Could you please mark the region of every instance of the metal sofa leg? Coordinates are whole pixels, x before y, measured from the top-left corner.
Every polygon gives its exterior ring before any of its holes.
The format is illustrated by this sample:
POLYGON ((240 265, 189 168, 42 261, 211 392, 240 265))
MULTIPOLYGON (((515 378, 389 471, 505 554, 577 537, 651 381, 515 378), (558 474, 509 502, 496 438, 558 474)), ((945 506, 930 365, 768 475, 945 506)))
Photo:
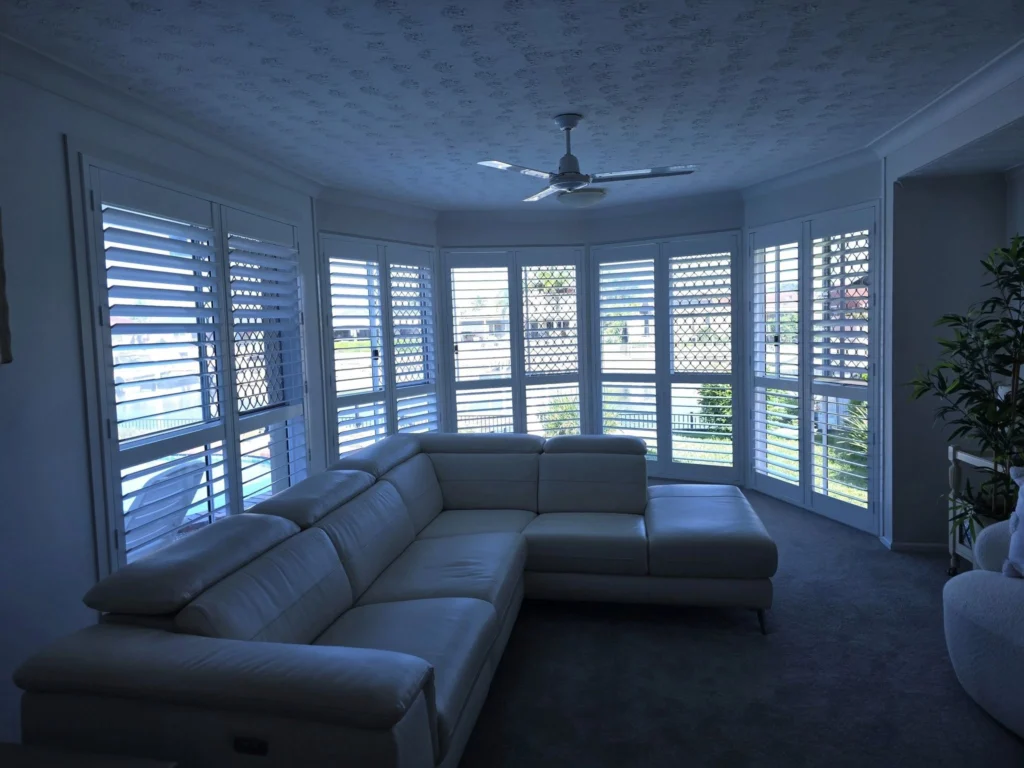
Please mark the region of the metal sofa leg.
POLYGON ((762 635, 768 635, 766 620, 766 613, 765 609, 757 609, 757 615, 762 635))

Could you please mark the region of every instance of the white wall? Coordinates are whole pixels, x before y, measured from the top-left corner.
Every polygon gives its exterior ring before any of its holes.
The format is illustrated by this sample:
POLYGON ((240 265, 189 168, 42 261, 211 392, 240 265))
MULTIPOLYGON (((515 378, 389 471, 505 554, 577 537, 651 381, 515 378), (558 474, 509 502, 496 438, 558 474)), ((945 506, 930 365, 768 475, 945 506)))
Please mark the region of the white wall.
POLYGON ((436 212, 415 206, 383 200, 330 189, 318 197, 315 206, 318 231, 431 246, 436 245, 436 212))
POLYGON ((911 177, 895 184, 893 202, 892 279, 890 285, 892 334, 891 345, 892 445, 889 453, 892 492, 891 529, 887 534, 895 547, 946 543, 948 528, 944 495, 948 489, 947 430, 934 422, 935 400, 912 401, 907 383, 921 370, 935 365, 940 349, 935 339, 943 334, 933 324, 942 314, 963 312, 970 304, 986 297, 985 276, 978 262, 992 249, 1003 244, 1006 227, 1006 188, 1004 178, 998 174, 943 177, 911 177))
POLYGON ((1006 174, 1007 194, 1007 238, 1009 239, 1017 235, 1024 235, 1024 165, 1006 174))
POLYGON ((865 152, 856 154, 825 167, 813 168, 750 188, 745 191, 745 225, 750 228, 786 221, 815 214, 844 208, 879 199, 882 195, 882 162, 870 153, 865 152))
POLYGON ((739 193, 721 193, 692 198, 683 198, 651 205, 634 205, 605 208, 549 210, 440 212, 437 221, 437 238, 440 247, 520 247, 544 245, 579 245, 654 239, 682 235, 743 229, 743 203, 739 193))
MULTIPOLYGON (((0 170, 0 196, 14 355, 14 364, 0 366, 0 617, 0 742, 18 739, 18 693, 10 681, 14 667, 45 643, 96 619, 80 600, 97 577, 88 455, 88 438, 73 247, 64 146, 64 133, 88 149, 88 153, 290 220, 298 224, 304 276, 313 265, 312 199, 307 184, 296 177, 294 187, 285 186, 286 175, 268 166, 266 171, 275 181, 88 108, 15 77, 0 71, 0 170)), ((43 61, 34 72, 7 47, 0 64, 59 90, 64 74, 47 71, 43 61)), ((310 421, 323 423, 318 356, 312 356, 310 421)), ((174 122, 139 110, 138 122, 178 132, 174 122)), ((323 466, 323 449, 318 444, 313 460, 323 466)), ((88 84, 77 83, 75 93, 89 94, 88 84)))

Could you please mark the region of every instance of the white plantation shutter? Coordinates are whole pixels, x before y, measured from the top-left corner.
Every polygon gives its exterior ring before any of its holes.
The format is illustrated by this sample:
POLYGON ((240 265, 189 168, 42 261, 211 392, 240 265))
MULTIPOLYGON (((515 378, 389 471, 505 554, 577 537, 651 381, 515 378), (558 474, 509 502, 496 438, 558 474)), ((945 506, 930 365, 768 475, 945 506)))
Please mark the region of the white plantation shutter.
POLYGON ((582 249, 537 247, 505 251, 448 250, 443 257, 448 290, 453 352, 454 391, 452 401, 456 413, 451 426, 462 432, 530 432, 549 436, 581 433, 583 420, 580 385, 581 352, 580 335, 582 249))
MULTIPOLYGON (((455 427, 459 432, 515 432, 515 414, 512 384, 512 345, 510 303, 509 266, 457 266, 449 269, 453 345, 455 390, 455 427)), ((495 259, 507 263, 507 257, 502 254, 495 259)))
MULTIPOLYGON (((229 232, 227 237, 229 261, 232 330, 234 346, 235 390, 239 421, 243 507, 247 508, 305 478, 307 471, 307 452, 304 413, 304 374, 302 358, 302 326, 298 255, 292 228, 281 225, 276 242, 229 232)), ((234 220, 251 218, 234 211, 234 220)))
POLYGON ((812 239, 812 307, 811 330, 813 378, 811 383, 812 405, 814 491, 824 496, 861 507, 867 507, 869 490, 870 342, 871 308, 870 229, 861 229, 812 239))
POLYGON ((658 460, 658 389, 656 381, 656 357, 655 266, 659 251, 656 243, 631 246, 594 248, 597 263, 597 329, 599 341, 599 388, 600 401, 599 424, 602 433, 637 436, 646 441, 649 461, 658 460))
POLYGON ((520 266, 522 303, 523 375, 526 431, 548 437, 581 433, 581 421, 579 382, 580 356, 578 263, 556 263, 557 256, 543 252, 533 253, 526 252, 518 256, 520 261, 530 260, 520 266))
POLYGON ((105 334, 103 340, 108 398, 108 451, 114 470, 109 492, 110 504, 123 518, 118 546, 127 561, 133 561, 230 512, 226 484, 224 405, 227 398, 223 328, 222 267, 218 261, 209 203, 170 193, 165 196, 185 211, 195 210, 197 220, 176 219, 103 203, 97 212, 104 256, 99 263, 106 306, 105 334))
POLYGON ((426 432, 439 430, 441 414, 438 395, 438 358, 433 253, 429 248, 325 234, 320 240, 327 259, 332 367, 331 381, 336 399, 338 455, 344 455, 398 432, 426 432))
POLYGON ((820 215, 806 220, 751 233, 753 272, 752 382, 753 386, 752 445, 755 487, 805 505, 809 508, 865 530, 877 530, 872 503, 876 388, 873 382, 873 358, 875 279, 871 254, 876 212, 873 205, 820 215))
POLYGON ((437 393, 437 347, 435 339, 435 310, 431 253, 425 252, 408 254, 397 248, 392 257, 389 247, 388 283, 391 317, 392 360, 394 365, 396 432, 426 432, 440 430, 440 421, 437 393))
POLYGON ((655 370, 655 266, 653 258, 601 264, 599 268, 599 305, 601 372, 607 374, 653 374, 655 370))
POLYGON ((306 437, 302 289, 296 233, 294 226, 90 165, 87 173, 89 260, 98 328, 97 371, 102 398, 105 497, 113 522, 111 547, 107 548, 111 568, 138 559, 226 515, 238 513, 306 477, 309 457, 306 437))
POLYGON ((753 253, 753 379, 754 383, 753 414, 753 463, 755 474, 771 480, 799 487, 801 482, 800 440, 801 406, 799 375, 800 371, 800 243, 794 242, 755 246, 753 253))
POLYGON ((456 382, 490 379, 508 379, 511 374, 511 347, 508 274, 508 267, 464 268, 459 267, 451 269, 451 288, 456 382))
MULTIPOLYGON (((671 419, 672 447, 672 462, 727 467, 733 466, 732 266, 733 255, 731 250, 704 252, 699 251, 669 256, 669 304, 672 359, 671 380, 671 419)), ((688 247, 684 243, 674 243, 669 252, 688 247)))
POLYGON ((331 337, 336 405, 338 451, 341 456, 375 442, 388 435, 388 424, 385 387, 384 317, 380 261, 377 246, 371 243, 344 241, 341 247, 344 257, 329 256, 328 264, 331 311, 331 337))

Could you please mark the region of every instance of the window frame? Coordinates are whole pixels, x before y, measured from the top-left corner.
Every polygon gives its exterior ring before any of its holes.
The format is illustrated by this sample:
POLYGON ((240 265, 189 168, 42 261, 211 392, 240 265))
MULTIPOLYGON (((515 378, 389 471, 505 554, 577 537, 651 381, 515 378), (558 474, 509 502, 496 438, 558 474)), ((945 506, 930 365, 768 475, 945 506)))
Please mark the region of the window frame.
POLYGON ((882 486, 882 469, 880 439, 883 410, 881 366, 883 336, 882 297, 885 289, 880 226, 879 205, 875 201, 749 229, 746 238, 747 280, 751 288, 751 316, 745 334, 751 347, 747 368, 750 395, 747 486, 875 535, 880 533, 880 490, 882 486), (800 484, 795 486, 757 472, 755 465, 755 390, 767 379, 756 375, 753 341, 754 327, 754 277, 756 248, 794 242, 798 244, 798 323, 799 352, 798 375, 795 379, 770 379, 785 382, 783 388, 798 394, 800 484), (813 241, 818 238, 846 234, 868 230, 869 305, 867 370, 868 382, 865 386, 817 382, 813 373, 813 241), (813 437, 813 404, 815 394, 848 398, 852 392, 862 393, 868 406, 867 506, 862 507, 819 493, 815 488, 813 437))
MULTIPOLYGON (((297 304, 301 319, 306 311, 306 282, 309 276, 302 263, 301 225, 278 212, 270 212, 171 182, 158 176, 96 158, 81 151, 69 140, 67 158, 80 309, 90 473, 93 481, 93 511, 98 571, 102 578, 127 564, 125 524, 120 471, 195 445, 203 438, 202 444, 221 443, 224 464, 223 487, 226 515, 243 511, 240 432, 235 375, 234 337, 225 213, 230 210, 234 215, 289 230, 296 255, 297 304), (104 204, 172 220, 194 220, 188 212, 206 208, 217 268, 223 271, 214 290, 222 311, 217 326, 220 368, 222 405, 218 418, 211 423, 162 436, 144 437, 122 451, 115 428, 116 413, 106 274, 103 217, 104 204)), ((299 341, 300 367, 299 408, 308 424, 309 414, 308 382, 311 339, 300 320, 299 341)), ((309 473, 313 458, 307 426, 303 473, 309 473)), ((253 237, 253 230, 233 234, 253 237)))
POLYGON ((332 427, 326 430, 328 466, 341 459, 337 421, 338 405, 354 406, 379 404, 383 410, 383 431, 365 446, 398 432, 398 401, 405 398, 434 395, 436 406, 436 424, 439 431, 444 425, 443 369, 439 349, 442 344, 439 321, 439 287, 436 249, 429 246, 320 231, 318 235, 319 245, 319 265, 321 272, 321 315, 323 346, 325 412, 332 427), (330 272, 332 259, 363 261, 377 266, 381 337, 380 365, 383 385, 381 389, 338 395, 334 354, 330 272), (433 380, 411 385, 397 385, 395 373, 391 270, 392 266, 419 266, 430 270, 431 305, 429 316, 431 322, 434 348, 433 380), (349 256, 343 251, 352 248, 357 253, 349 256))
POLYGON ((438 303, 441 310, 446 352, 442 357, 447 389, 445 431, 458 432, 457 396, 461 392, 494 390, 509 391, 513 424, 512 432, 527 432, 527 388, 546 385, 576 386, 579 394, 580 434, 590 434, 588 394, 586 384, 589 369, 587 307, 584 287, 589 284, 586 269, 585 248, 581 246, 539 247, 481 249, 459 248, 442 250, 441 257, 442 298, 438 303), (453 294, 452 269, 503 268, 507 270, 510 340, 510 375, 506 377, 457 381, 455 370, 453 294), (531 374, 526 371, 522 269, 530 266, 575 267, 576 293, 575 291, 577 365, 575 373, 531 374))
POLYGON ((741 484, 744 472, 745 438, 745 420, 741 416, 746 400, 746 378, 742 374, 741 364, 745 343, 742 329, 744 324, 742 268, 740 258, 740 233, 734 230, 687 236, 596 245, 590 248, 591 273, 589 282, 590 336, 596 340, 590 372, 593 432, 600 433, 602 429, 602 383, 635 383, 653 385, 656 403, 657 457, 649 460, 649 473, 654 477, 699 482, 741 484), (729 374, 706 374, 674 373, 673 365, 672 324, 670 270, 672 257, 724 253, 730 253, 731 313, 731 366, 729 374), (655 364, 653 373, 602 373, 600 341, 600 268, 602 264, 645 260, 654 260, 654 308, 655 364), (732 391, 732 466, 722 466, 674 460, 672 438, 672 384, 701 383, 705 381, 728 381, 732 391))

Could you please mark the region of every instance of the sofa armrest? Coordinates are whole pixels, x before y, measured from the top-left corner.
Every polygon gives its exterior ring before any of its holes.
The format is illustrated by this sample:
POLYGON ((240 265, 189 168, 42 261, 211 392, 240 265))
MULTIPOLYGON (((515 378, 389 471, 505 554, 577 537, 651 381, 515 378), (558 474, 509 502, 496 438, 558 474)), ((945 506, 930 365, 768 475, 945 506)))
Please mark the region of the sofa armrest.
POLYGON ((13 679, 22 690, 35 693, 73 693, 150 700, 173 704, 284 716, 367 729, 388 729, 399 723, 423 691, 435 731, 434 669, 420 658, 400 653, 367 649, 240 641, 176 634, 153 629, 99 624, 67 636, 22 664, 13 679))
POLYGON ((973 554, 977 567, 988 571, 1001 571, 1009 552, 1010 537, 1009 520, 995 523, 985 527, 979 534, 973 548, 973 554))

